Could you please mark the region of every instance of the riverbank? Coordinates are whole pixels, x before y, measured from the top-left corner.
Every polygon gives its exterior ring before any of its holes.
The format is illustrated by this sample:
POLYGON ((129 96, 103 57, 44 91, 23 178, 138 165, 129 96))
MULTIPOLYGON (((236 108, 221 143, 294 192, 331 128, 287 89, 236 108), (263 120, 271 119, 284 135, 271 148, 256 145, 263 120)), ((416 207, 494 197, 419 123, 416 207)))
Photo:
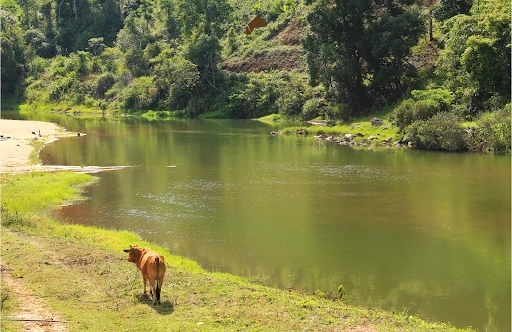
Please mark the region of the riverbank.
POLYGON ((38 121, 0 119, 0 174, 14 174, 31 172, 50 171, 69 171, 83 173, 96 173, 105 171, 118 170, 129 166, 109 166, 105 167, 93 166, 63 165, 42 165, 39 156, 44 146, 53 142, 61 138, 70 137, 75 137, 78 139, 85 137, 87 133, 69 132, 64 128, 60 127, 53 123, 38 121))
POLYGON ((60 223, 51 217, 51 210, 65 202, 80 199, 80 188, 98 179, 90 175, 67 172, 52 173, 44 172, 33 172, 28 174, 5 174, 1 177, 2 197, 2 245, 1 249, 2 291, 2 331, 17 331, 28 328, 21 323, 36 323, 42 331, 84 330, 121 331, 153 330, 157 331, 192 330, 226 331, 245 330, 285 331, 294 330, 337 331, 453 331, 458 330, 446 324, 429 323, 405 313, 390 313, 375 309, 351 306, 332 296, 312 295, 293 290, 279 290, 252 283, 246 279, 230 275, 205 271, 194 262, 174 255, 168 249, 143 241, 137 234, 60 223), (162 306, 153 307, 149 299, 141 295, 142 280, 134 265, 129 263, 122 251, 131 243, 149 247, 165 255, 168 268, 162 291, 162 306), (39 316, 20 313, 22 309, 27 310, 27 296, 39 301, 39 316), (9 276, 15 284, 5 282, 9 276))
POLYGON ((82 136, 86 134, 80 133, 71 133, 53 123, 38 121, 14 120, 0 119, 0 173, 18 173, 42 170, 51 170, 50 166, 44 166, 39 163, 39 152, 43 146, 63 137, 82 136))

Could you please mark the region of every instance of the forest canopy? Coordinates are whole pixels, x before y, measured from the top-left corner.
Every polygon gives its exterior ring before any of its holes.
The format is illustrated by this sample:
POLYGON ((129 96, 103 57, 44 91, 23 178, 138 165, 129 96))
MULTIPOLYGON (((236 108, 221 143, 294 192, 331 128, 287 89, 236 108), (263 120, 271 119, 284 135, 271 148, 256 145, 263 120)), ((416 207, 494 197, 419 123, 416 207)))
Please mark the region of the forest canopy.
MULTIPOLYGON (((390 119, 400 132, 422 145, 421 140, 435 123, 464 130, 463 123, 472 123, 472 145, 465 143, 454 149, 487 150, 511 150, 506 131, 510 126, 510 3, 504 0, 440 0, 436 1, 384 0, 270 0, 239 2, 231 0, 5 0, 1 8, 1 90, 3 99, 35 104, 80 105, 115 114, 151 111, 170 112, 176 115, 195 117, 212 111, 229 118, 253 118, 275 113, 291 118, 307 120, 319 117, 340 122, 386 110, 390 119), (267 27, 255 29, 251 35, 245 35, 245 26, 257 15, 269 23, 267 27), (499 142, 490 143, 488 138, 490 127, 499 142), (443 117, 443 121, 433 121, 434 117, 443 117)), ((447 149, 435 145, 423 144, 433 149, 447 149)))

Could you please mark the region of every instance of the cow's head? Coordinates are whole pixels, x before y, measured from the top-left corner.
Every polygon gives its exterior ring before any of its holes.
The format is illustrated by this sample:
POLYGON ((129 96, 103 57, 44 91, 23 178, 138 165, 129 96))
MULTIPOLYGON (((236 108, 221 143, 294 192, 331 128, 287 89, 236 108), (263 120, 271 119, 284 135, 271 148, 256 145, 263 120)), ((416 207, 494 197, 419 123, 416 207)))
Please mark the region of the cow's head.
POLYGON ((128 259, 129 263, 130 262, 136 263, 140 258, 141 252, 143 250, 136 245, 133 246, 131 244, 129 249, 124 249, 123 251, 129 254, 128 259))

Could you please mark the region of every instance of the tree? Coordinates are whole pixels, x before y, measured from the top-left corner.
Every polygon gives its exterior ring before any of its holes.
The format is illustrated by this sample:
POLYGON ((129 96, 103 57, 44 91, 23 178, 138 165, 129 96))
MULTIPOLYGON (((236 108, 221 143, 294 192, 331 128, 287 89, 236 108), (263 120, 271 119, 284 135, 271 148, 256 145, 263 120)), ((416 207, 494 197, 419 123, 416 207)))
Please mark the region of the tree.
POLYGON ((464 106, 464 115, 471 117, 487 109, 492 110, 502 108, 505 103, 510 101, 511 60, 510 51, 510 9, 506 1, 482 0, 471 9, 471 15, 457 15, 445 21, 442 26, 444 47, 437 60, 437 73, 443 81, 446 88, 454 92, 458 103, 464 106), (501 100, 497 104, 490 106, 487 100, 496 99, 501 100))
POLYGON ((228 20, 233 8, 224 0, 181 0, 178 4, 178 14, 177 19, 182 27, 182 35, 187 39, 188 43, 185 53, 187 59, 196 65, 198 70, 206 92, 210 89, 217 90, 218 70, 218 64, 220 60, 222 47, 221 48, 220 40, 225 33, 228 20))
POLYGON ((478 84, 478 88, 482 91, 489 94, 495 91, 502 93, 507 92, 506 89, 510 75, 510 71, 505 72, 502 67, 500 61, 496 61, 500 58, 495 44, 495 40, 478 35, 469 37, 466 42, 467 46, 461 58, 461 63, 472 79, 478 84))
POLYGON ((55 0, 56 31, 57 33, 56 40, 62 54, 68 54, 79 50, 83 50, 87 49, 89 39, 103 37, 106 45, 112 45, 117 33, 122 26, 121 11, 118 2, 111 0, 55 0))
POLYGON ((180 37, 180 30, 175 15, 175 10, 174 6, 172 2, 168 1, 161 4, 162 10, 165 15, 164 19, 165 25, 166 36, 169 41, 180 37))
POLYGON ((393 9, 386 13, 380 13, 378 18, 370 24, 366 30, 367 36, 366 40, 369 45, 364 45, 367 53, 363 53, 363 58, 368 66, 366 75, 370 74, 374 77, 369 80, 368 88, 370 95, 382 98, 384 104, 393 102, 399 99, 403 94, 407 92, 407 86, 403 86, 407 79, 407 70, 413 70, 406 60, 411 48, 416 45, 419 38, 424 30, 419 12, 415 11, 403 11, 398 15, 392 15, 393 9))
POLYGON ((415 10, 411 1, 352 0, 348 1, 334 0, 319 0, 313 4, 307 18, 309 30, 303 43, 306 50, 312 85, 323 84, 331 100, 338 104, 346 104, 356 113, 362 113, 377 102, 390 103, 396 100, 408 89, 403 86, 404 75, 409 68, 406 61, 410 48, 415 45, 424 29, 419 11, 415 10))
POLYGON ((88 50, 94 55, 98 55, 104 50, 106 46, 104 43, 104 38, 102 37, 98 37, 100 38, 93 38, 89 39, 88 44, 88 50))
POLYGON ((106 46, 112 46, 116 38, 119 31, 123 26, 123 19, 121 14, 121 10, 119 2, 114 0, 104 0, 95 2, 95 8, 93 24, 90 28, 93 35, 103 38, 106 46))
POLYGON ((0 9, 1 41, 0 53, 1 57, 1 89, 2 95, 14 95, 22 90, 19 88, 22 86, 23 82, 26 60, 25 55, 25 49, 22 35, 22 31, 20 23, 12 11, 7 7, 3 7, 0 9))
POLYGON ((38 28, 39 23, 38 18, 38 5, 36 1, 32 0, 18 0, 18 2, 23 12, 23 25, 25 29, 38 28))
POLYGON ((117 44, 123 52, 133 49, 143 50, 150 41, 150 35, 148 23, 136 15, 138 13, 132 12, 125 20, 124 26, 119 32, 117 36, 117 44))
POLYGON ((472 0, 439 0, 435 6, 433 12, 434 17, 439 21, 443 21, 459 14, 469 14, 472 4, 472 0))
POLYGON ((152 66, 151 73, 160 92, 160 106, 167 109, 178 108, 182 108, 186 107, 192 93, 193 89, 199 80, 199 73, 196 65, 189 61, 179 52, 173 49, 166 49, 157 56, 150 60, 152 66))
POLYGON ((49 57, 54 57, 57 53, 57 51, 55 43, 55 39, 56 35, 54 27, 54 22, 52 16, 52 2, 48 2, 41 6, 41 13, 43 17, 43 21, 45 37, 48 44, 47 51, 46 49, 45 55, 40 56, 51 58, 49 57))
POLYGON ((216 78, 218 75, 218 65, 220 58, 221 47, 218 39, 214 36, 202 34, 193 44, 190 44, 186 52, 187 59, 189 59, 192 63, 196 64, 202 79, 211 87, 215 89, 217 88, 216 78))
POLYGON ((186 36, 190 36, 194 33, 198 35, 203 34, 214 36, 220 39, 225 32, 225 23, 227 22, 232 11, 232 8, 226 0, 181 0, 178 5, 178 20, 183 28, 183 32, 186 36))
POLYGON ((44 57, 52 57, 51 46, 47 41, 46 37, 43 32, 38 29, 29 29, 31 30, 26 30, 24 34, 24 38, 25 42, 31 46, 39 56, 44 57))

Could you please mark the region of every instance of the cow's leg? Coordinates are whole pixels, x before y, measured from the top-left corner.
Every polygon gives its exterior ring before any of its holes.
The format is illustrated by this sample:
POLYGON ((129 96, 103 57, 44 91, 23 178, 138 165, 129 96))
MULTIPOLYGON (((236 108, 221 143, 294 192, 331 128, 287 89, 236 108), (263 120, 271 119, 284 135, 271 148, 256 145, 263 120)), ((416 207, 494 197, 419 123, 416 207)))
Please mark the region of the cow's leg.
POLYGON ((161 300, 160 297, 162 286, 163 280, 163 276, 158 279, 157 278, 158 282, 156 286, 156 290, 155 290, 157 298, 158 304, 161 304, 161 300))
POLYGON ((158 302, 158 304, 161 304, 163 302, 160 302, 160 293, 162 290, 162 278, 156 280, 156 287, 155 291, 156 299, 158 302))
POLYGON ((157 298, 157 294, 155 290, 155 280, 154 278, 150 278, 149 280, 150 286, 150 291, 152 295, 153 299, 153 304, 156 305, 157 298))
POLYGON ((146 293, 146 284, 147 280, 144 276, 143 278, 143 282, 144 288, 143 287, 144 293, 145 295, 146 293))

